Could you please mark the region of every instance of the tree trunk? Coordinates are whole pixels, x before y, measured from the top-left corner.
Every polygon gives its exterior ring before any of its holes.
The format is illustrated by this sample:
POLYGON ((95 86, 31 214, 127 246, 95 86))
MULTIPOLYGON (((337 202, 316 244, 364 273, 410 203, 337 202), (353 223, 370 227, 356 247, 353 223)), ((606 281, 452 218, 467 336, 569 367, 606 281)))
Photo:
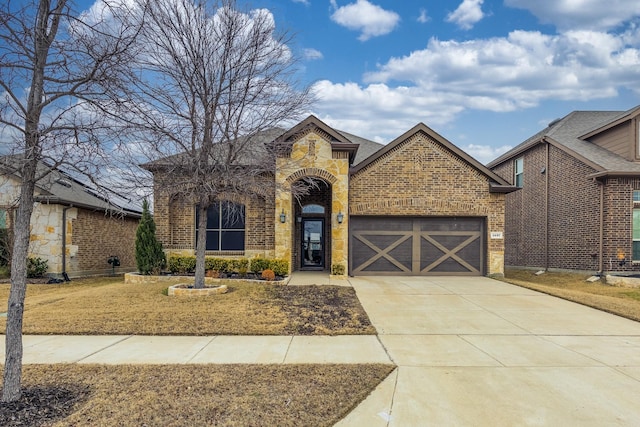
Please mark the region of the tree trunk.
POLYGON ((11 268, 11 285, 7 311, 5 350, 5 360, 2 399, 3 402, 14 402, 21 398, 21 383, 23 350, 22 339, 22 329, 25 294, 26 296, 27 262, 30 237, 30 220, 33 209, 35 165, 28 162, 23 171, 24 175, 31 175, 31 180, 23 176, 20 199, 14 226, 14 241, 11 268))
POLYGON ((198 232, 196 250, 196 258, 195 279, 194 288, 204 288, 205 284, 205 262, 206 240, 207 236, 206 234, 207 218, 208 204, 201 202, 198 208, 199 210, 198 232))

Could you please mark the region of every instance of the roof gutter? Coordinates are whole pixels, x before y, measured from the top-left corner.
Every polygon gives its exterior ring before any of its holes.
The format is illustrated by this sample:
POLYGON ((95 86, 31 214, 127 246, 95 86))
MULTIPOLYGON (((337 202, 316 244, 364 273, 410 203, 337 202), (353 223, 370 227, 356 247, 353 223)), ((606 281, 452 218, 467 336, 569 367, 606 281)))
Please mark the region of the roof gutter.
POLYGON ((114 209, 107 206, 103 207, 70 201, 61 198, 56 196, 35 196, 34 199, 35 202, 50 204, 59 204, 64 206, 81 208, 95 211, 100 210, 104 210, 115 213, 122 214, 138 218, 141 218, 142 214, 136 212, 123 209, 114 209))
POLYGON ((521 188, 513 185, 503 185, 492 182, 490 183, 490 187, 489 189, 490 193, 502 193, 506 194, 519 190, 521 188))
POLYGON ((606 177, 640 177, 640 171, 618 171, 610 170, 608 171, 603 171, 594 173, 586 176, 590 178, 598 179, 606 177))

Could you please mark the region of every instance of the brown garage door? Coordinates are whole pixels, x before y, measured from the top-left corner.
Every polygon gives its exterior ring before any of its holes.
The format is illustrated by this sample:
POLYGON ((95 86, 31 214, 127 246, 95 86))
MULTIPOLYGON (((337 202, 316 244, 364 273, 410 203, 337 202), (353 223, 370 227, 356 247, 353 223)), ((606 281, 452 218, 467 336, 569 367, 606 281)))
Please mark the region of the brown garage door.
POLYGON ((453 218, 429 217, 417 218, 395 217, 365 217, 351 216, 350 221, 350 273, 356 275, 484 275, 484 228, 485 218, 453 218))

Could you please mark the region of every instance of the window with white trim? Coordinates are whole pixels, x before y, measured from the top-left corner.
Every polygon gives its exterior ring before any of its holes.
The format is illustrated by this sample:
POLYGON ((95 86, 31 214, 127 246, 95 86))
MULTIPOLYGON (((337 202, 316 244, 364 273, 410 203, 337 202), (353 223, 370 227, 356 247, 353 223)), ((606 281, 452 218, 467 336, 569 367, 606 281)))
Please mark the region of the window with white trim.
MULTIPOLYGON (((207 211, 206 248, 207 251, 243 251, 245 247, 245 210, 244 205, 232 203, 233 202, 225 201, 220 203, 216 203, 210 206, 207 211)), ((199 222, 199 210, 196 205, 196 245, 197 241, 198 230, 197 226, 199 222)))
POLYGON ((514 185, 517 187, 523 187, 523 178, 524 164, 524 160, 522 157, 517 159, 514 162, 514 185))

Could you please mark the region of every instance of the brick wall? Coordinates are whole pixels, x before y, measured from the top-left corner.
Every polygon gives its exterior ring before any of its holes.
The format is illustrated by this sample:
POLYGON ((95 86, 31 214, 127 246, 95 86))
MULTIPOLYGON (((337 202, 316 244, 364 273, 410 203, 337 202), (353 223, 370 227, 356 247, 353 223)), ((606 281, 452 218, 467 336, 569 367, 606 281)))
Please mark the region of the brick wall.
POLYGON ((506 266, 593 271, 598 271, 600 191, 599 184, 586 177, 596 170, 551 145, 539 144, 518 156, 494 168, 494 171, 508 181, 513 183, 514 163, 516 158, 524 157, 523 188, 506 196, 505 249, 505 262, 506 266), (547 165, 547 148, 549 161, 547 165), (549 182, 547 195, 547 178, 549 182))
MULTIPOLYGON (((371 164, 353 175, 350 182, 349 211, 351 215, 395 215, 418 216, 474 216, 487 218, 487 232, 504 232, 504 195, 489 193, 489 179, 474 167, 422 132, 418 132, 371 164)), ((490 274, 502 272, 502 260, 504 248, 503 239, 487 239, 488 253, 487 270, 490 274)))
POLYGON ((633 190, 640 190, 640 179, 635 178, 611 177, 604 180, 604 237, 603 247, 604 261, 604 269, 608 271, 635 272, 640 271, 640 264, 631 264, 632 252, 632 229, 633 219, 632 215, 633 207, 633 190), (619 265, 617 257, 619 253, 624 256, 627 262, 623 265, 619 265))
MULTIPOLYGON (((195 205, 189 199, 179 196, 169 197, 164 191, 160 190, 155 192, 154 211, 154 218, 157 228, 157 236, 164 248, 170 252, 195 253, 195 205)), ((274 226, 273 221, 275 209, 273 198, 266 199, 251 199, 247 198, 242 200, 231 200, 245 205, 245 256, 259 255, 264 256, 272 256, 274 244, 274 226)))
POLYGON ((122 266, 115 271, 132 271, 136 269, 135 252, 135 236, 139 220, 138 218, 112 216, 102 211, 93 211, 78 209, 77 218, 72 221, 72 236, 70 244, 78 246, 76 255, 67 259, 67 270, 71 276, 78 276, 88 274, 107 274, 111 272, 111 267, 107 262, 108 256, 115 255, 119 257, 122 266))
POLYGON ((550 146, 550 156, 549 177, 550 181, 549 220, 549 267, 554 268, 575 270, 598 271, 599 234, 600 202, 600 193, 599 184, 586 177, 595 170, 555 147, 550 146))

